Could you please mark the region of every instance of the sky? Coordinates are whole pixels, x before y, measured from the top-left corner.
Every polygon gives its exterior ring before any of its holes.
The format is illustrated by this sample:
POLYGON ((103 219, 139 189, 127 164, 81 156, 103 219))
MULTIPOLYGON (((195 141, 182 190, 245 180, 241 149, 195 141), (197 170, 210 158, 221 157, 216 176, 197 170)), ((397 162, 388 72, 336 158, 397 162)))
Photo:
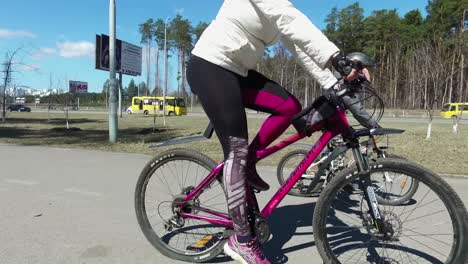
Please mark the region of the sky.
MULTIPOLYGON (((1 5, 3 13, 0 17, 0 59, 4 59, 5 54, 21 47, 21 51, 15 59, 15 70, 13 83, 19 86, 26 86, 39 90, 48 89, 52 78, 52 88, 66 89, 66 80, 71 80, 89 82, 89 92, 100 92, 105 81, 109 76, 108 72, 95 69, 95 34, 109 34, 109 0, 82 0, 78 1, 66 0, 4 0, 1 5)), ((179 14, 188 19, 195 25, 200 21, 209 22, 214 18, 223 0, 116 0, 117 10, 117 38, 141 46, 138 25, 150 18, 156 19, 161 18, 173 17, 179 14)), ((350 0, 292 0, 293 4, 310 18, 313 23, 323 30, 325 26, 324 19, 333 7, 343 8, 355 2, 350 0)), ((418 9, 425 14, 425 7, 428 0, 367 0, 358 2, 368 16, 373 10, 382 9, 397 9, 401 16, 412 9, 418 9)), ((169 74, 169 90, 173 89, 176 85, 176 73, 177 65, 175 60, 171 58, 169 74)), ((128 76, 123 77, 124 87, 133 77, 136 82, 146 81, 145 70, 143 65, 143 76, 136 77, 128 76)))

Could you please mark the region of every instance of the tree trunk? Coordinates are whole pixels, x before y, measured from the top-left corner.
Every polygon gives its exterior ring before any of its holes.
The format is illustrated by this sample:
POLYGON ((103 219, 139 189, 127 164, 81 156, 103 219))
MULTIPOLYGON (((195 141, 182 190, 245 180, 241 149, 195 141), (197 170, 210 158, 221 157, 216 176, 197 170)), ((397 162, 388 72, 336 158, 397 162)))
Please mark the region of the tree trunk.
POLYGON ((308 78, 305 78, 305 92, 304 107, 308 107, 308 97, 309 93, 308 78))
POLYGON ((178 65, 177 82, 177 96, 180 96, 180 82, 181 66, 181 48, 179 48, 178 51, 178 65))
POLYGON ((284 73, 284 69, 281 65, 281 70, 280 81, 280 85, 283 86, 283 81, 284 73))
POLYGON ((424 86, 424 109, 427 109, 428 105, 427 104, 427 98, 428 82, 428 76, 427 76, 423 79, 425 79, 424 86))
POLYGON ((430 140, 431 136, 432 128, 432 119, 431 117, 428 124, 427 131, 426 140, 430 140))
POLYGON ((158 45, 156 48, 156 54, 155 71, 155 91, 154 91, 156 96, 160 96, 160 87, 161 87, 159 83, 159 53, 160 51, 158 45))
POLYGON ((182 55, 181 68, 182 72, 181 72, 182 90, 182 97, 185 98, 187 97, 186 92, 186 75, 185 77, 186 69, 186 55, 185 50, 182 50, 182 55))
POLYGON ((428 113, 429 117, 427 130, 426 139, 426 140, 430 140, 431 138, 432 129, 433 113, 433 106, 434 106, 432 102, 431 107, 431 109, 428 109, 428 113))
POLYGON ((463 102, 463 93, 464 75, 464 55, 462 52, 461 56, 460 67, 460 73, 459 90, 459 102, 463 102))
POLYGON ((397 90, 398 86, 399 70, 399 63, 400 53, 400 49, 397 45, 396 50, 398 51, 395 51, 393 73, 394 78, 393 79, 393 94, 394 98, 393 103, 393 108, 396 109, 397 109, 397 90))
POLYGON ((151 45, 149 42, 147 45, 147 52, 148 50, 147 57, 147 62, 146 60, 147 68, 147 79, 146 86, 147 84, 147 89, 145 93, 146 96, 148 96, 148 91, 150 88, 150 75, 151 69, 150 71, 151 66, 150 62, 151 58, 151 45))
POLYGON ((296 85, 296 73, 297 63, 294 63, 294 67, 292 81, 292 89, 293 91, 296 85))
POLYGON ((416 84, 415 79, 416 75, 414 67, 415 63, 414 61, 414 57, 413 56, 412 64, 410 69, 412 73, 412 97, 412 108, 415 109, 416 107, 415 108, 416 100, 415 102, 416 96, 416 90, 415 88, 416 84))
POLYGON ((2 116, 2 122, 5 123, 6 121, 6 95, 7 87, 9 82, 11 69, 11 58, 10 60, 6 62, 5 69, 5 75, 3 89, 2 116))
POLYGON ((453 84, 453 78, 455 67, 455 59, 456 55, 454 54, 453 53, 452 67, 451 65, 450 81, 449 92, 448 103, 451 103, 452 101, 453 84))
POLYGON ((448 82, 445 82, 445 86, 444 91, 442 98, 442 106, 445 102, 446 95, 448 88, 448 82))
POLYGON ((68 131, 69 128, 69 121, 68 104, 68 95, 63 95, 64 104, 64 108, 66 123, 66 127, 68 131))
POLYGON ((67 131, 69 128, 69 120, 68 113, 68 109, 67 107, 66 114, 66 125, 67 131))

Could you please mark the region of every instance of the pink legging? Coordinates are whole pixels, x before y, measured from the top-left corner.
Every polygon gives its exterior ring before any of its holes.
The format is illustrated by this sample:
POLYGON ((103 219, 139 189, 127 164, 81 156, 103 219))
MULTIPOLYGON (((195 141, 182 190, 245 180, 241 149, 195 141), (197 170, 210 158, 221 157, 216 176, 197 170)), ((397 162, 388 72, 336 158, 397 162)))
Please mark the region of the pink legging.
POLYGON ((229 214, 233 220, 235 233, 241 236, 251 236, 247 218, 248 209, 246 199, 246 170, 255 174, 255 151, 265 148, 280 136, 289 127, 291 117, 301 110, 301 106, 297 99, 278 84, 255 71, 249 71, 248 76, 244 77, 230 71, 193 55, 188 64, 187 71, 187 78, 193 92, 197 94, 208 117, 213 124, 224 151, 225 163, 223 174, 229 214), (272 114, 265 121, 260 130, 249 146, 248 139, 247 121, 245 107, 272 114))
MULTIPOLYGON (((279 137, 289 126, 291 117, 298 113, 301 109, 301 106, 297 99, 288 93, 289 96, 285 99, 279 96, 270 93, 266 91, 247 90, 242 93, 243 102, 246 107, 254 109, 260 107, 265 112, 272 114, 265 120, 256 136, 252 141, 249 147, 250 151, 254 154, 254 151, 264 149, 279 137)), ((278 89, 285 89, 278 85, 277 85, 278 89)))

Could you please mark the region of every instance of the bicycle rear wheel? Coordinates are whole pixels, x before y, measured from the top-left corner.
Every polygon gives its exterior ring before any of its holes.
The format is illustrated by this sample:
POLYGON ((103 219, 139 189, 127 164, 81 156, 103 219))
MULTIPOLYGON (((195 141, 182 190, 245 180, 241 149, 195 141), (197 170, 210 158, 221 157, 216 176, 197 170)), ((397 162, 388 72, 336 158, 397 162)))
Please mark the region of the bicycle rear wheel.
MULTIPOLYGON (((192 189, 196 187, 215 167, 216 163, 208 157, 195 151, 183 149, 175 149, 163 153, 152 159, 142 171, 137 183, 135 193, 135 209, 138 222, 146 238, 159 252, 170 258, 190 262, 205 262, 217 256, 222 250, 228 230, 223 227, 214 225, 201 220, 182 218, 178 213, 176 207, 192 189)), ((224 190, 220 177, 201 193, 201 195, 182 208, 184 212, 203 216, 208 214, 196 209, 201 207, 226 213, 227 207, 224 190)))
POLYGON ((383 219, 387 234, 381 234, 374 226, 364 194, 360 189, 355 187, 360 182, 360 177, 355 166, 347 168, 338 174, 327 186, 322 192, 315 209, 313 221, 313 227, 315 239, 320 254, 325 263, 455 263, 465 263, 467 256, 466 248, 468 247, 467 230, 468 215, 464 205, 452 188, 441 178, 433 173, 421 167, 403 160, 383 159, 370 164, 372 173, 381 172, 387 172, 403 174, 419 181, 419 187, 413 197, 414 202, 399 206, 379 205, 379 209, 383 219))

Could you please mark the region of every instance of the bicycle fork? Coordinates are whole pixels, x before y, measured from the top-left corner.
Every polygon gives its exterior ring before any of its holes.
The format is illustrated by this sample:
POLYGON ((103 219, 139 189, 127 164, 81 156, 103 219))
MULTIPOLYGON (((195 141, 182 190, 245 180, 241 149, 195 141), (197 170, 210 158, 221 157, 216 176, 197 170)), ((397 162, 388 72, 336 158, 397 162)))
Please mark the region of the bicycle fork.
POLYGON ((363 191, 365 199, 369 207, 371 216, 372 216, 373 224, 377 230, 381 234, 385 234, 384 225, 384 218, 381 213, 379 208, 379 204, 374 190, 370 176, 370 168, 367 160, 362 153, 359 146, 352 147, 352 151, 356 165, 358 169, 359 176, 359 188, 363 191))

